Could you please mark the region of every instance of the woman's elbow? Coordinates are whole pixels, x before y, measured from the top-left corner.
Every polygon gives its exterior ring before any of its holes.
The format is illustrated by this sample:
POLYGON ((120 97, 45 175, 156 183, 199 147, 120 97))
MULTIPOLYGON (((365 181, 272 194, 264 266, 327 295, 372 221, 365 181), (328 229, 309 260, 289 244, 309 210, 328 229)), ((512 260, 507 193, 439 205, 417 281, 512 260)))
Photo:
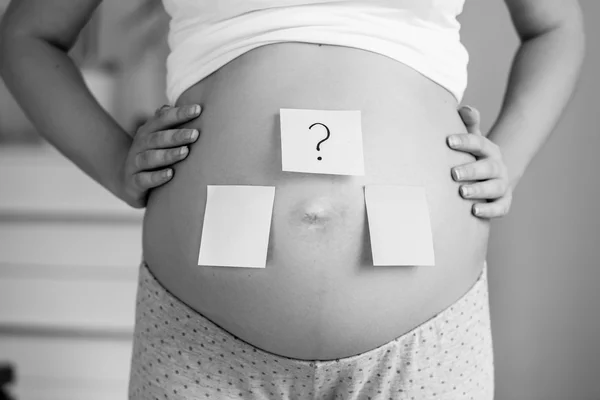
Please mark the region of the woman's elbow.
POLYGON ((4 72, 7 65, 10 61, 11 55, 10 49, 11 41, 10 35, 3 29, 3 24, 0 23, 0 77, 4 78, 4 72))
POLYGON ((563 42, 571 50, 574 57, 579 60, 580 64, 582 62, 585 54, 586 42, 586 38, 584 20, 580 6, 575 1, 575 5, 571 9, 568 15, 564 18, 559 26, 559 32, 563 42))
POLYGON ((13 37, 13 36, 2 31, 0 31, 0 77, 6 81, 9 71, 14 64, 17 54, 15 46, 19 46, 19 42, 18 37, 13 37))
POLYGON ((525 37, 522 38, 522 44, 533 42, 541 41, 552 44, 554 51, 571 60, 580 67, 584 59, 586 43, 586 37, 583 18, 580 6, 576 5, 572 7, 568 13, 563 14, 561 18, 543 29, 538 29, 525 37))
POLYGON ((575 37, 576 37, 575 41, 578 47, 580 54, 580 58, 583 60, 585 54, 586 44, 586 39, 585 26, 581 10, 579 10, 577 22, 574 25, 575 37))
POLYGON ((15 24, 11 24, 7 18, 4 18, 0 23, 0 75, 3 75, 6 66, 11 63, 15 56, 15 49, 18 49, 18 46, 22 46, 22 38, 25 34, 14 27, 15 24))

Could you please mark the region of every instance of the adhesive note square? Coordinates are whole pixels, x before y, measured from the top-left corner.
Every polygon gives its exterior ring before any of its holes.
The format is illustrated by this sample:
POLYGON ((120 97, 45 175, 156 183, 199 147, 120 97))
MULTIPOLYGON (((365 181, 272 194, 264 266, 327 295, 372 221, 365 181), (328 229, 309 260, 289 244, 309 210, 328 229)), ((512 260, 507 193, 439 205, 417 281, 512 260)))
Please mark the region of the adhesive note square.
POLYGON ((237 267, 265 268, 274 199, 275 187, 263 186, 207 185, 207 198, 198 261, 198 265, 237 267))
POLYGON ((287 171, 326 174, 351 175, 364 175, 364 162, 360 111, 329 110, 280 109, 281 138, 282 152, 282 170, 287 171))
POLYGON ((406 265, 435 266, 433 240, 425 189, 426 188, 419 186, 373 185, 369 185, 364 188, 374 266, 406 265))

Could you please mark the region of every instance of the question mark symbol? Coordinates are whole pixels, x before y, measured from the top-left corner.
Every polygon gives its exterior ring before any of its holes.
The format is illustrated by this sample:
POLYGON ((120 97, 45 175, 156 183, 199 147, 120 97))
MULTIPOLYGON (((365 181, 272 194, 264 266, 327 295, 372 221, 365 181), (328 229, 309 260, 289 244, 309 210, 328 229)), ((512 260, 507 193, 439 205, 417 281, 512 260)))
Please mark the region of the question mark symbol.
MULTIPOLYGON (((313 129, 311 128, 316 125, 321 125, 325 128, 327 132, 327 136, 323 140, 319 141, 316 147, 316 151, 320 151, 320 144, 327 140, 330 136, 330 132, 327 126, 319 122, 316 123, 312 124, 309 128, 309 129, 313 129)), ((321 156, 317 157, 318 160, 322 160, 321 156)))

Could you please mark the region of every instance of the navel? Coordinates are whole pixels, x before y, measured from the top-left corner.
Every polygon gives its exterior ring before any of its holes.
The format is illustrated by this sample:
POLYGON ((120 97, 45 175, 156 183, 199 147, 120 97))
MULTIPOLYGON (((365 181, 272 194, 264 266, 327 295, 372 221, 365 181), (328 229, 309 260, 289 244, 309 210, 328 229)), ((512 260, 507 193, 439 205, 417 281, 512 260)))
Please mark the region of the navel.
POLYGON ((302 218, 302 221, 308 224, 314 225, 317 224, 322 224, 331 219, 332 215, 331 210, 323 204, 317 203, 309 205, 304 211, 304 214, 302 218))
POLYGON ((340 202, 328 197, 319 197, 300 202, 292 212, 292 219, 296 225, 297 224, 314 228, 323 227, 330 225, 338 221, 343 217, 344 213, 343 211, 344 207, 340 202))

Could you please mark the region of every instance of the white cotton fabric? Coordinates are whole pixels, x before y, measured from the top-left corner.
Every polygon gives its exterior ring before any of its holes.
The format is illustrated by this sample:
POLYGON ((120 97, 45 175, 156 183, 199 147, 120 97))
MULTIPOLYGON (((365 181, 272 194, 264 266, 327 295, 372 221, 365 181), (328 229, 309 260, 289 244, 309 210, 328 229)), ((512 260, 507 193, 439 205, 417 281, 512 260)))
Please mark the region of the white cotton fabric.
POLYGON ((460 24, 457 19, 463 8, 464 0, 388 0, 356 1, 338 0, 328 1, 306 0, 163 0, 166 11, 171 17, 168 40, 171 51, 167 60, 167 87, 166 92, 169 102, 174 105, 178 98, 185 90, 239 56, 257 47, 280 42, 304 42, 346 46, 374 52, 391 58, 411 67, 448 90, 460 102, 466 89, 468 54, 460 40, 460 24))

